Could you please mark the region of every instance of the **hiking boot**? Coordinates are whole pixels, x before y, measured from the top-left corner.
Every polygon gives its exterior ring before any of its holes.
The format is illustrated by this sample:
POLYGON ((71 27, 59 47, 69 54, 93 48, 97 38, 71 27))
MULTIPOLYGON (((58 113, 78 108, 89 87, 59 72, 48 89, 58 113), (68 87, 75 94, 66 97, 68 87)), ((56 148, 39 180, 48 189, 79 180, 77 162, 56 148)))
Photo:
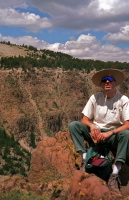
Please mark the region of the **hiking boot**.
POLYGON ((113 189, 113 190, 119 194, 121 194, 120 189, 121 184, 120 179, 118 174, 111 174, 108 181, 108 186, 113 189))
POLYGON ((80 170, 84 172, 87 171, 85 169, 86 165, 86 161, 84 160, 83 160, 81 165, 80 170))

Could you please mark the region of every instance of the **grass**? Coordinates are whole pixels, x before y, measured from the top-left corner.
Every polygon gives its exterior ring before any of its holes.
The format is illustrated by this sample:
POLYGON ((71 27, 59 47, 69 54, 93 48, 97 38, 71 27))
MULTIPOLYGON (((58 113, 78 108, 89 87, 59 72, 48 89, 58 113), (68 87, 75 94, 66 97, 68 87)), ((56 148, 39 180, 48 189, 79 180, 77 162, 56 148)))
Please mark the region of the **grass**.
POLYGON ((0 200, 50 200, 50 198, 46 197, 44 197, 37 195, 34 193, 30 192, 26 192, 19 189, 16 189, 12 190, 9 192, 5 192, 7 193, 0 194, 0 200))

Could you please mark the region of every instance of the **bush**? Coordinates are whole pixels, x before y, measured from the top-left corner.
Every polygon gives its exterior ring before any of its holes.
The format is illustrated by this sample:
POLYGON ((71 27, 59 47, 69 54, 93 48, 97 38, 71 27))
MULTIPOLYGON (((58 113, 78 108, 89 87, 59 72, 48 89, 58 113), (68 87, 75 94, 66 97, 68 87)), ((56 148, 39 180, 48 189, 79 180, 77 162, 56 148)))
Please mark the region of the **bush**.
POLYGON ((9 171, 10 170, 10 166, 8 164, 4 164, 6 165, 3 165, 3 169, 6 171, 9 171))
POLYGON ((30 138, 30 147, 31 145, 34 149, 36 147, 35 140, 35 134, 32 132, 31 131, 30 138))
POLYGON ((20 173, 19 170, 18 170, 14 168, 10 170, 11 175, 17 174, 20 173))
POLYGON ((0 175, 4 175, 4 171, 3 168, 0 168, 0 175))

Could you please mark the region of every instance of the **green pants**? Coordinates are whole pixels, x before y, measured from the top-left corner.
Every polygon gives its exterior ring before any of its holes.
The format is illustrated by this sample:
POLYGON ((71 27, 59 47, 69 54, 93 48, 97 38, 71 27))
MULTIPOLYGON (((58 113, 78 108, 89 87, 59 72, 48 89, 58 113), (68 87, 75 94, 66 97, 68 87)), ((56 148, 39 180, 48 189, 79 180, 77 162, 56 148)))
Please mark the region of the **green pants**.
MULTIPOLYGON (((106 139, 104 143, 108 144, 110 148, 116 149, 115 163, 117 161, 122 161, 120 162, 124 163, 126 162, 126 158, 129 153, 129 130, 124 130, 115 135, 110 136, 108 139, 106 139)), ((69 124, 69 129, 73 142, 75 146, 75 148, 77 152, 79 151, 86 152, 86 148, 84 144, 84 140, 86 140, 89 144, 89 145, 93 144, 93 142, 90 135, 90 131, 89 127, 88 127, 82 123, 77 121, 74 121, 69 124)), ((105 129, 100 130, 103 132, 104 132, 108 131, 105 129)))

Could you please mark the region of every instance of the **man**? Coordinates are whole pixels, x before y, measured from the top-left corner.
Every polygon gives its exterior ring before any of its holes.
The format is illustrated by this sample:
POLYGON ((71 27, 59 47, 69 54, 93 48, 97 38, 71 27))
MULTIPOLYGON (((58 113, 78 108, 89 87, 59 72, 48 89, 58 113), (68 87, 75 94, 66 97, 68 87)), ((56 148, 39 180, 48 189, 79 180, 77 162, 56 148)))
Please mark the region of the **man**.
POLYGON ((91 96, 87 103, 82 112, 84 115, 81 122, 75 121, 69 124, 69 128, 71 135, 73 141, 77 152, 81 153, 83 161, 82 160, 82 165, 81 169, 85 171, 86 149, 84 142, 85 139, 91 146, 93 143, 95 140, 98 144, 103 142, 107 144, 111 147, 116 149, 116 153, 115 160, 112 173, 108 181, 108 185, 119 193, 120 185, 119 176, 118 174, 120 170, 122 165, 126 162, 127 153, 129 152, 129 101, 128 97, 117 92, 115 88, 122 83, 124 79, 124 75, 121 71, 114 69, 106 69, 99 71, 93 75, 92 80, 95 85, 102 88, 103 91, 95 94, 91 96))

